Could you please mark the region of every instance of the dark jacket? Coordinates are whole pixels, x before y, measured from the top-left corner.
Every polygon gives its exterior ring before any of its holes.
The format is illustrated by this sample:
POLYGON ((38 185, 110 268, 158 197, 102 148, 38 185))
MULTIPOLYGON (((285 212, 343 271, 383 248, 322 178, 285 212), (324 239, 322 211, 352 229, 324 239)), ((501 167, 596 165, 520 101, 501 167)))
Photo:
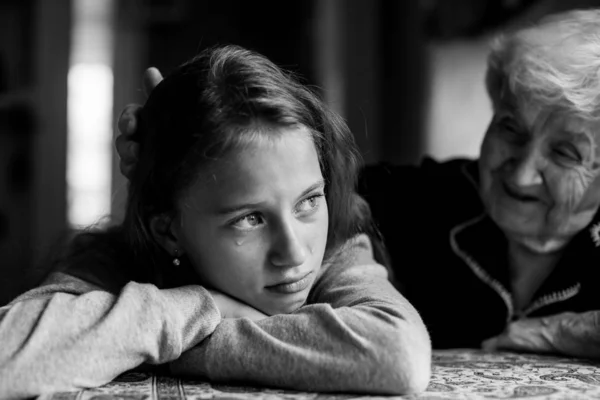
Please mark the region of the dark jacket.
POLYGON ((383 164, 366 167, 362 172, 358 190, 370 204, 374 218, 385 240, 397 286, 419 311, 430 331, 434 348, 461 347, 480 347, 482 341, 500 333, 510 321, 518 318, 548 315, 568 311, 579 312, 600 309, 600 219, 597 213, 592 223, 572 240, 556 268, 538 290, 530 306, 521 313, 516 313, 513 307, 508 276, 506 237, 486 214, 478 193, 478 177, 477 162, 472 160, 455 160, 439 163, 431 159, 426 159, 420 166, 395 166, 383 164))

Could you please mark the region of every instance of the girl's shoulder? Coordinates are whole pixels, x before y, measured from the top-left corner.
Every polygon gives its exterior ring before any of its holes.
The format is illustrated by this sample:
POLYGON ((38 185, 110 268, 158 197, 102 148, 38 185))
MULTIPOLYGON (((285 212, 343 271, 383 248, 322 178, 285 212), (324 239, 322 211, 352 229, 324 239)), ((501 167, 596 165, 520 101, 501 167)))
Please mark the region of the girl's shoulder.
POLYGON ((65 293, 73 295, 80 295, 95 290, 109 291, 109 289, 103 286, 99 286, 86 280, 61 272, 52 272, 40 285, 29 290, 13 299, 8 305, 9 307, 20 302, 35 299, 41 299, 53 296, 58 293, 65 293))
POLYGON ((388 275, 387 268, 376 260, 373 242, 367 233, 360 233, 347 240, 324 262, 319 272, 316 283, 320 283, 332 279, 338 279, 342 276, 351 276, 367 274, 382 277, 387 279, 388 275))
POLYGON ((122 229, 118 226, 102 230, 92 230, 84 231, 74 234, 57 254, 51 262, 51 269, 52 274, 60 273, 77 278, 112 292, 117 292, 128 282, 135 279, 133 272, 134 258, 122 229))

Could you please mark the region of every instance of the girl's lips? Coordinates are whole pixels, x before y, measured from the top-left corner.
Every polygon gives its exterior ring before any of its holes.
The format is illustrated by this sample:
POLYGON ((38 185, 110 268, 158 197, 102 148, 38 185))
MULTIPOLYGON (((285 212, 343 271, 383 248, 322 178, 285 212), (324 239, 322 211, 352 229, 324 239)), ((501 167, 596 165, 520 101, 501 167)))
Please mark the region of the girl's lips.
POLYGON ((295 281, 287 282, 269 286, 266 286, 266 289, 281 294, 291 294, 299 292, 305 290, 309 286, 311 282, 312 272, 310 272, 303 277, 295 281))

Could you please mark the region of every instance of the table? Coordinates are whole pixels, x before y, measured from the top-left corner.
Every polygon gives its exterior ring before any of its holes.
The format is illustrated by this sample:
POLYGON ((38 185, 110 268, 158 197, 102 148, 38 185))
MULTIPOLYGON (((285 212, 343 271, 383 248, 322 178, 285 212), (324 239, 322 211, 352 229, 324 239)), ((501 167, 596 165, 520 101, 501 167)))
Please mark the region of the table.
POLYGON ((427 392, 414 396, 391 397, 312 393, 275 389, 220 385, 199 381, 182 380, 164 376, 156 376, 148 373, 134 372, 123 374, 114 381, 102 387, 79 392, 57 393, 40 397, 39 400, 152 400, 165 399, 172 400, 211 399, 257 399, 317 400, 382 399, 437 400, 448 399, 600 399, 600 362, 530 354, 500 353, 490 353, 472 349, 434 350, 432 376, 427 392))

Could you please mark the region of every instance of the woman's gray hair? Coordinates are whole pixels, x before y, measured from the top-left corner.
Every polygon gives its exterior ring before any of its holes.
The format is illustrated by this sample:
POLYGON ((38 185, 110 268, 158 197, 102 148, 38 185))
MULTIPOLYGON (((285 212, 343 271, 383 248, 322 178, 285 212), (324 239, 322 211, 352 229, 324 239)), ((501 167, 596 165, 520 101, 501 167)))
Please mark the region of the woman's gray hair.
POLYGON ((495 110, 508 100, 506 96, 512 97, 516 107, 523 103, 544 108, 557 108, 585 119, 595 121, 600 119, 600 9, 571 11, 546 17, 537 24, 508 34, 501 35, 493 41, 491 51, 488 57, 488 68, 486 76, 486 86, 495 110))

